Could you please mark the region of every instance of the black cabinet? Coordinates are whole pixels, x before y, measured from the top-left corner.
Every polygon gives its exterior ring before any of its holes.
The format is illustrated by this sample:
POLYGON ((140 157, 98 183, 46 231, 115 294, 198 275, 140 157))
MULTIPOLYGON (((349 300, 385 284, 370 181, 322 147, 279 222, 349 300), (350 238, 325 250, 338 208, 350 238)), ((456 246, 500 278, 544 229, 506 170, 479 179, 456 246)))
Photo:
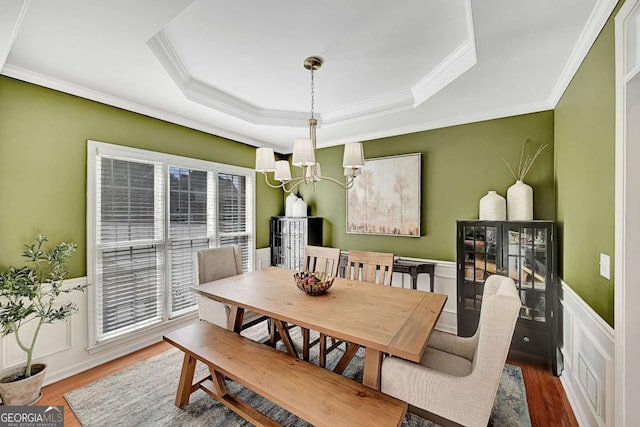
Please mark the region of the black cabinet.
POLYGON ((555 375, 560 373, 557 347, 558 335, 558 286, 556 274, 555 223, 550 221, 494 221, 462 220, 457 222, 457 298, 458 336, 470 336, 475 333, 479 319, 485 280, 492 274, 498 274, 510 277, 515 281, 523 305, 510 348, 549 358, 555 375))
POLYGON ((322 228, 323 220, 321 217, 289 217, 280 216, 276 217, 271 217, 270 226, 271 265, 296 270, 301 270, 303 266, 306 245, 322 246, 322 238, 323 232, 322 228))

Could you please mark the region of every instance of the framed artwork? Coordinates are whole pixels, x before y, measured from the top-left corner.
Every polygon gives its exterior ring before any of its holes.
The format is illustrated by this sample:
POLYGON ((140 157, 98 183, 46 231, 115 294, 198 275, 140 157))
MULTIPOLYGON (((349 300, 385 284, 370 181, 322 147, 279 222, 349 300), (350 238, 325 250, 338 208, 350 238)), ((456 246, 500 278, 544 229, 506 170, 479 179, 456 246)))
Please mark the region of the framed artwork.
POLYGON ((421 209, 421 153, 366 159, 361 174, 357 176, 352 187, 346 192, 347 202, 347 210, 346 233, 420 237, 421 209))

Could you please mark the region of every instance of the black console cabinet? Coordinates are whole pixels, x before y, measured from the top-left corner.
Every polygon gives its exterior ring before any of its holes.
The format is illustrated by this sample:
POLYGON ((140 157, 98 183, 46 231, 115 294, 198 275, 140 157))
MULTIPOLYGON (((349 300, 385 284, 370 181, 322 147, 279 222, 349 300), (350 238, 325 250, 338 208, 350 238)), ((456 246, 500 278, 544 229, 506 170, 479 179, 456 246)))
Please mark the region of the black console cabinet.
POLYGON ((561 369, 557 350, 558 332, 556 257, 555 222, 547 221, 495 221, 461 220, 457 222, 457 302, 458 336, 470 336, 474 334, 478 324, 485 280, 492 274, 498 274, 510 277, 515 281, 523 305, 510 348, 549 358, 555 375, 559 375, 561 369))

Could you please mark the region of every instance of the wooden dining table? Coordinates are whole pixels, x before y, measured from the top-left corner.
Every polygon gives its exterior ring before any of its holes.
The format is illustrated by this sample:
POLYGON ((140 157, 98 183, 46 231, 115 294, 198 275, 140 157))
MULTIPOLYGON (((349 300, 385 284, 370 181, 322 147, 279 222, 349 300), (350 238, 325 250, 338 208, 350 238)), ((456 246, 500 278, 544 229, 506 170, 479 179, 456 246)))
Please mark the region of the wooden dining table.
MULTIPOLYGON (((322 295, 311 296, 297 289, 293 275, 296 271, 274 267, 243 274, 195 286, 190 289, 203 296, 232 306, 229 329, 240 332, 244 310, 250 310, 271 317, 281 332, 287 331, 282 322, 304 327, 365 348, 363 384, 380 391, 382 357, 385 353, 416 362, 420 361, 432 332, 444 307, 447 295, 380 285, 337 277, 328 292, 322 295)), ((288 333, 280 333, 290 354, 292 347, 288 333)))

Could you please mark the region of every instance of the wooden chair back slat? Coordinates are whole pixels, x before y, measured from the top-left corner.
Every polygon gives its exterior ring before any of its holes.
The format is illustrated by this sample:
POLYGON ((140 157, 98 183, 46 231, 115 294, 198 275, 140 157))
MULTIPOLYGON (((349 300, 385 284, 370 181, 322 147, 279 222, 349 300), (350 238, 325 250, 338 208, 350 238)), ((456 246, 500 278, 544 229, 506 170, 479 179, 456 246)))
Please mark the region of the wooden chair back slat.
POLYGON ((390 286, 393 270, 394 255, 390 253, 371 252, 365 251, 349 250, 348 261, 346 271, 346 277, 350 279, 385 285, 390 286))
POLYGON ((338 273, 340 258, 340 249, 336 248, 313 246, 307 246, 305 252, 304 271, 325 273, 335 277, 338 273))

